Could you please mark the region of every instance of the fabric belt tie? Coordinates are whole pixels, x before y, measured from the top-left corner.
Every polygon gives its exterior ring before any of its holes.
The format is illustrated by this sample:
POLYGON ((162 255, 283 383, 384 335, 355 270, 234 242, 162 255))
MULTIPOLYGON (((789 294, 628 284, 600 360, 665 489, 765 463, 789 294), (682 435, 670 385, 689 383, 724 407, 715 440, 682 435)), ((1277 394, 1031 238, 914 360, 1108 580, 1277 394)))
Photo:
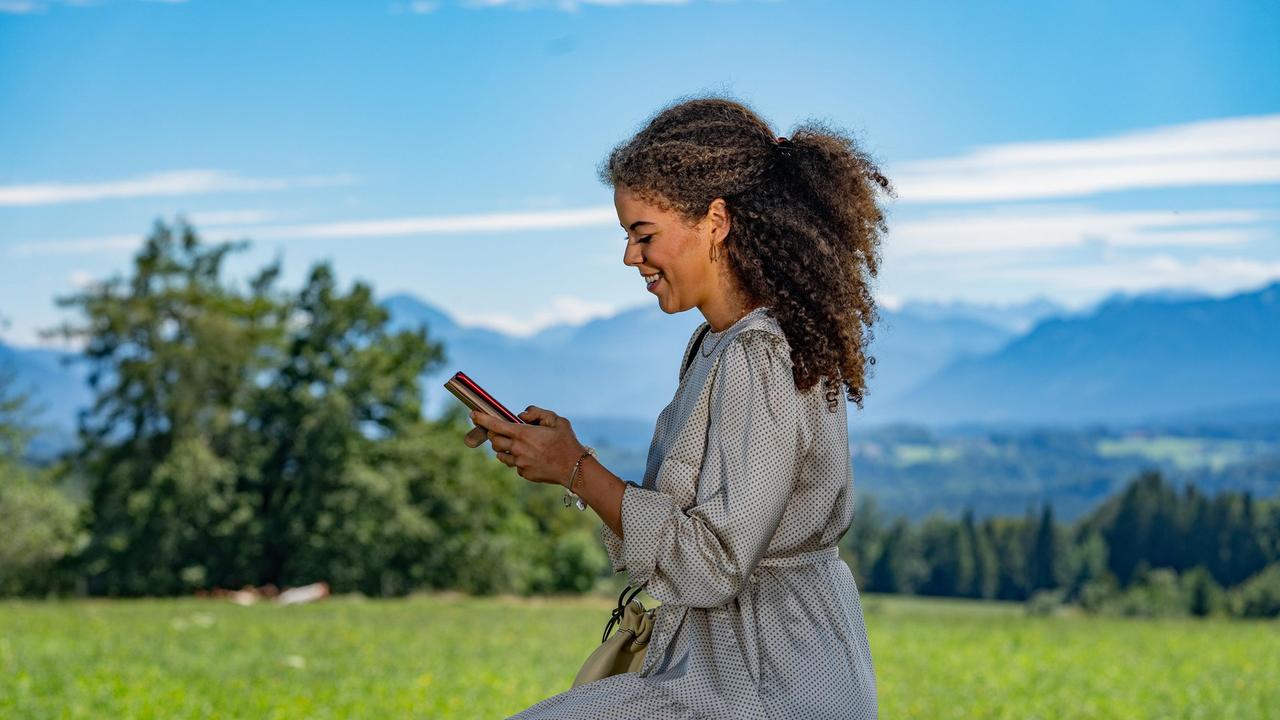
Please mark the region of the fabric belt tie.
POLYGON ((812 564, 839 558, 838 546, 829 546, 827 547, 790 556, 776 557, 764 557, 759 560, 758 566, 774 567, 779 566, 796 566, 812 564))

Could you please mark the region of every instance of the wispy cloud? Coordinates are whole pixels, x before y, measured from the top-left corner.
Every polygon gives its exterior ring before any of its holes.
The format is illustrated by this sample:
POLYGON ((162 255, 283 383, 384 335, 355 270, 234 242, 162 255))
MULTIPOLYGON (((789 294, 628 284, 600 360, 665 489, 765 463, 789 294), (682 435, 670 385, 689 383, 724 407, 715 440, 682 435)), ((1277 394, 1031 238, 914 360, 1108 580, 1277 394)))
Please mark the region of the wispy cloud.
POLYGON ((425 216, 363 220, 328 223, 284 225, 252 227, 223 230, 263 239, 373 238, 441 234, 464 234, 527 230, 542 230, 619 225, 615 208, 607 206, 576 209, 444 216, 425 216))
POLYGON ((45 9, 45 5, 42 3, 33 2, 29 0, 0 0, 0 13, 11 14, 27 14, 39 12, 45 9))
POLYGON ((1093 294, 1122 290, 1134 292, 1174 287, 1190 288, 1216 294, 1235 292, 1280 278, 1280 261, 1230 256, 1203 256, 1184 261, 1164 253, 1128 260, 1067 266, 1010 268, 1000 271, 1006 279, 1041 283, 1060 291, 1074 292, 1081 291, 1093 294))
POLYGON ((94 284, 97 280, 93 274, 83 269, 75 269, 68 276, 68 283, 78 290, 82 290, 87 288, 94 284))
MULTIPOLYGON (((585 6, 612 7, 639 6, 680 6, 692 4, 698 0, 458 0, 457 5, 463 8, 475 10, 494 9, 526 10, 547 9, 570 13, 579 11, 585 6)), ((395 2, 390 5, 390 11, 394 14, 410 13, 415 14, 425 14, 435 12, 444 4, 439 0, 419 0, 415 2, 395 2)), ((733 4, 744 0, 705 0, 713 4, 733 4)), ((780 2, 783 0, 756 0, 760 2, 780 2)))
POLYGON ((674 6, 691 4, 692 0, 462 0, 461 5, 467 8, 479 9, 486 8, 506 8, 522 10, 544 8, 550 8, 567 12, 575 12, 583 6, 606 6, 613 7, 647 5, 655 5, 674 6))
POLYGON ((106 235, 69 239, 55 239, 18 242, 9 246, 7 254, 17 257, 42 256, 75 255, 132 251, 142 246, 143 237, 135 234, 106 235))
POLYGON ((0 207, 50 205, 101 200, 161 196, 194 195, 226 192, 275 191, 301 187, 309 187, 343 185, 355 182, 355 178, 347 175, 323 176, 308 176, 292 178, 250 178, 219 170, 203 169, 190 169, 101 182, 81 183, 58 182, 0 186, 0 207))
POLYGON ((1033 208, 998 209, 962 214, 950 214, 891 225, 885 251, 906 255, 961 255, 1013 251, 1021 252, 1091 245, 1123 247, 1193 247, 1235 245, 1277 235, 1275 221, 1280 220, 1280 211, 1241 209, 1182 211, 1155 210, 1137 211, 1099 211, 1087 208, 1049 206, 1033 208))
POLYGON ((200 211, 186 214, 187 219, 198 229, 215 226, 238 225, 267 222, 282 219, 283 214, 276 211, 256 209, 242 209, 238 210, 200 211))
MULTIPOLYGON (((92 7, 109 4, 110 0, 0 0, 0 13, 11 14, 23 14, 42 13, 52 6, 62 6, 79 8, 92 7)), ((142 0, 145 2, 174 5, 185 4, 189 0, 142 0)))
MULTIPOLYGON (((211 239, 244 238, 255 240, 275 240, 341 238, 363 239, 446 234, 452 235, 514 231, 548 230, 614 226, 619 225, 614 207, 601 206, 578 209, 443 216, 425 216, 364 220, 329 223, 200 227, 194 220, 200 216, 193 214, 193 224, 201 234, 211 239)), ((59 255, 134 250, 143 243, 140 235, 113 234, 109 235, 67 239, 30 240, 9 245, 9 254, 16 256, 59 255)))
POLYGON ((412 0, 414 1, 403 3, 398 2, 391 4, 390 9, 393 14, 409 13, 412 14, 428 14, 433 13, 440 8, 440 2, 433 0, 412 0))
POLYGON ((1013 143, 986 146, 957 157, 908 162, 892 170, 901 202, 925 203, 930 202, 966 203, 1083 196, 1111 191, 1192 186, 1269 184, 1280 182, 1280 114, 1210 120, 1155 128, 1090 139, 1013 143))
POLYGON ((533 335, 545 328, 564 323, 577 325, 599 317, 607 317, 616 314, 619 309, 612 305, 594 302, 573 296, 559 295, 551 298, 549 306, 516 315, 497 313, 461 313, 456 317, 461 325, 484 327, 500 331, 507 334, 526 337, 533 335))

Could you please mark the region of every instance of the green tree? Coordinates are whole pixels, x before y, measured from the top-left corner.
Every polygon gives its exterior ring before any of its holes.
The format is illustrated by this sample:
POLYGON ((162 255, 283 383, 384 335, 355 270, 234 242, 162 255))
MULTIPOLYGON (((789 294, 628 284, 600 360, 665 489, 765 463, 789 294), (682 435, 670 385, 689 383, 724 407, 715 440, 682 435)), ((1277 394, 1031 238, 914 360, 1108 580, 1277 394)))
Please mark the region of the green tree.
POLYGON ((0 595, 43 594, 64 590, 64 575, 56 570, 59 564, 78 550, 82 542, 77 506, 55 485, 53 473, 26 466, 24 459, 26 444, 32 436, 31 413, 28 394, 18 391, 15 374, 8 367, 0 367, 0 595))
POLYGON ((327 263, 314 266, 296 294, 278 290, 279 261, 257 271, 243 288, 222 280, 224 260, 246 243, 206 244, 181 220, 172 228, 159 221, 134 261, 132 274, 95 285, 60 301, 81 311, 82 322, 63 325, 56 334, 84 342, 95 403, 80 426, 82 445, 74 461, 89 482, 92 541, 85 555, 90 592, 115 595, 170 594, 201 588, 328 581, 334 590, 396 595, 417 588, 451 588, 478 593, 577 590, 591 585, 607 565, 602 548, 590 549, 583 533, 596 528, 586 516, 554 519, 544 507, 557 496, 524 480, 485 451, 466 447, 460 439, 470 426, 460 406, 439 422, 421 418, 421 377, 444 360, 443 347, 427 339, 427 328, 390 333, 387 314, 363 282, 342 290, 327 263))
POLYGON ((998 570, 996 588, 996 598, 1004 600, 1024 600, 1028 597, 1027 552, 1027 521, 1014 518, 989 518, 984 520, 983 527, 991 542, 997 561, 998 570))
POLYGON ((962 524, 954 522, 940 516, 934 516, 925 520, 920 529, 920 534, 923 559, 928 568, 926 576, 918 589, 921 594, 940 596, 964 596, 969 593, 973 583, 973 560, 972 549, 964 532, 962 524))
POLYGON ((1079 599, 1085 587, 1107 574, 1107 547, 1100 532, 1095 528, 1083 523, 1075 531, 1077 539, 1066 551, 1065 589, 1067 599, 1079 599))
POLYGON ((872 569, 882 550, 885 532, 883 515, 873 495, 861 494, 858 499, 857 510, 848 532, 841 543, 853 559, 851 569, 858 587, 867 587, 872 569))
POLYGON ((400 539, 421 536, 426 530, 420 515, 400 510, 411 507, 407 486, 394 471, 394 454, 380 449, 389 439, 422 430, 420 375, 442 360, 443 348, 427 341, 425 332, 387 332, 388 313, 374 302, 371 288, 359 282, 346 294, 338 288, 331 269, 325 264, 315 266, 298 295, 281 303, 286 328, 279 356, 249 401, 246 427, 252 440, 241 450, 250 468, 245 485, 256 504, 255 517, 263 543, 258 579, 280 585, 328 580, 341 587, 377 592, 382 585, 381 574, 400 539))
POLYGON ((1059 584, 1057 575, 1058 549, 1057 529, 1053 519, 1052 506, 1045 504, 1040 519, 1035 528, 1034 540, 1028 558, 1028 571, 1029 591, 1033 593, 1039 590, 1055 589, 1059 584))
POLYGON ((966 510, 962 519, 962 530, 969 543, 972 555, 973 579, 967 597, 990 599, 996 596, 999 573, 998 561, 989 536, 984 526, 977 525, 972 510, 966 510))
POLYGON ((210 584, 238 585, 255 578, 247 561, 252 554, 251 505, 238 481, 235 451, 242 445, 240 426, 244 405, 265 362, 260 350, 277 330, 268 290, 279 269, 271 266, 252 281, 251 291, 244 295, 224 286, 219 275, 226 255, 244 244, 202 245, 193 229, 180 221, 173 229, 158 221, 135 258, 131 277, 116 276, 58 301, 83 313, 83 324, 66 323, 54 332, 65 338, 83 342, 95 404, 80 419, 78 465, 89 479, 92 510, 91 543, 86 553, 89 591, 111 594, 165 594, 210 584))
POLYGON ((1245 617, 1272 618, 1280 617, 1280 564, 1271 564, 1242 584, 1238 591, 1237 609, 1239 614, 1245 617))
POLYGON ((875 592, 913 594, 927 575, 929 568, 923 559, 918 537, 905 519, 899 518, 894 521, 885 537, 882 550, 871 571, 869 589, 875 592))
POLYGON ((1198 617, 1204 617, 1217 613, 1223 604, 1223 593, 1221 588, 1213 579, 1211 574, 1202 566, 1197 566, 1182 575, 1180 579, 1185 588, 1188 599, 1188 609, 1191 614, 1198 617))

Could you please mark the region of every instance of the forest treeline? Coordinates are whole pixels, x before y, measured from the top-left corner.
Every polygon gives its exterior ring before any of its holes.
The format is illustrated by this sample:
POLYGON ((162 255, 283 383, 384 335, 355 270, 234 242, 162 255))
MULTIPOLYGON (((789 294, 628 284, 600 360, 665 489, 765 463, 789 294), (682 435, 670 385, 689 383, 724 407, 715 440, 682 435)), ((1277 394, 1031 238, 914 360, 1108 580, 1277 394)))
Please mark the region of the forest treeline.
POLYGON ((1124 489, 1073 524, 1055 522, 1052 505, 1030 510, 1022 518, 994 517, 977 521, 969 510, 955 520, 937 514, 913 525, 900 518, 886 524, 871 499, 864 499, 845 544, 860 588, 873 592, 897 593, 1031 602, 1036 609, 1045 610, 1069 602, 1086 610, 1141 615, 1178 614, 1274 617, 1280 614, 1280 500, 1254 500, 1248 493, 1222 492, 1209 497, 1190 484, 1176 489, 1156 471, 1143 472, 1129 482, 1124 489))
MULTIPOLYGON (((50 466, 37 468, 23 463, 32 409, 14 382, 0 379, 0 595, 170 595, 250 585, 294 586, 324 580, 336 591, 392 596, 418 590, 527 594, 588 591, 611 575, 592 513, 565 512, 558 496, 461 441, 471 424, 460 404, 434 422, 421 417, 421 377, 447 362, 446 348, 429 338, 429 328, 393 333, 368 284, 341 289, 327 263, 313 266, 296 292, 279 289, 280 262, 270 263, 238 284, 224 277, 226 260, 247 243, 206 244, 181 218, 172 225, 157 221, 127 274, 86 286, 58 302, 78 317, 48 333, 79 344, 95 402, 79 417, 77 447, 50 466)), ((885 523, 867 497, 842 545, 864 591, 1031 601, 1035 608, 1070 602, 1100 612, 1280 615, 1280 505, 1233 492, 1204 497, 1192 487, 1175 489, 1148 472, 1086 517, 1068 527, 1054 521, 1050 506, 1017 518, 897 520, 885 523)))

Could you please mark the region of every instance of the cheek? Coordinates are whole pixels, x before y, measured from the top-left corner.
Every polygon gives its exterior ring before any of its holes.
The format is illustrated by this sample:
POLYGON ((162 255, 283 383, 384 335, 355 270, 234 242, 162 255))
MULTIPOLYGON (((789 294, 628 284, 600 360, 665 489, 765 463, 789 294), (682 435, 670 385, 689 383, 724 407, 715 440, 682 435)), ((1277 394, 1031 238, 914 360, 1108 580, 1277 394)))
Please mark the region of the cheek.
POLYGON ((695 274, 699 271, 698 252, 696 241, 691 237, 680 238, 678 249, 667 258, 667 264, 672 270, 673 274, 684 276, 690 276, 695 274))

